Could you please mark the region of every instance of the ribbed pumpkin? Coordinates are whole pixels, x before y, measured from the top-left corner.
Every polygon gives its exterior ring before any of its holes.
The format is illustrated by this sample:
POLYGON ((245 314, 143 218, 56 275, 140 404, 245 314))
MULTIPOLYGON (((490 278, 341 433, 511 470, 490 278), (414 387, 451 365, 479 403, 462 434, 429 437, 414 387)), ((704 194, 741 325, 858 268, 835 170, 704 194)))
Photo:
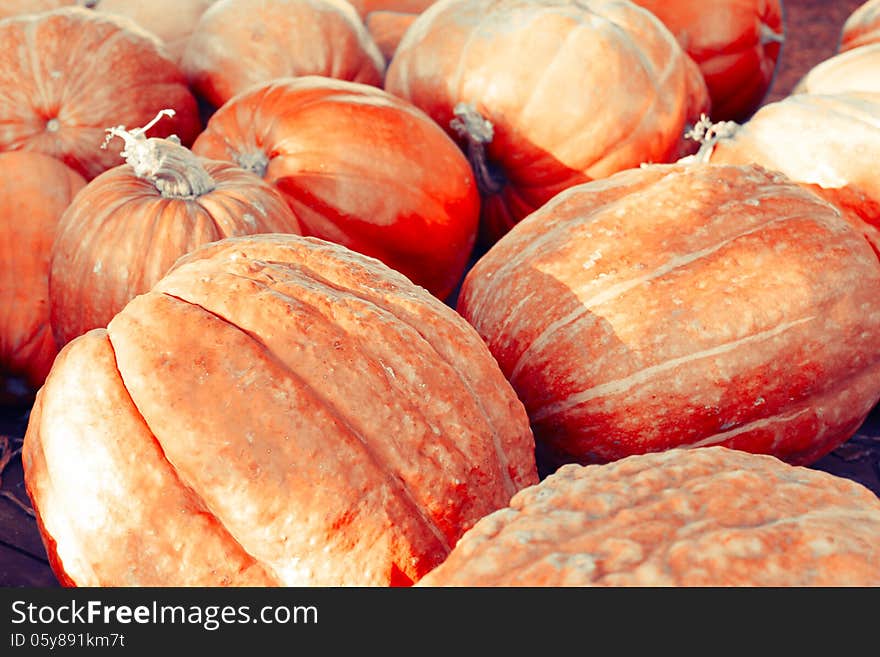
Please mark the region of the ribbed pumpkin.
POLYGON ((202 15, 216 0, 148 0, 91 0, 90 5, 95 11, 128 17, 160 38, 174 60, 179 62, 192 31, 202 15))
POLYGON ((774 456, 797 465, 811 464, 854 434, 880 396, 880 261, 869 243, 836 208, 782 175, 753 165, 678 164, 645 166, 568 190, 531 215, 479 260, 463 282, 458 308, 483 337, 529 412, 543 471, 565 462, 601 463, 640 453, 716 444, 774 456))
POLYGON ((713 128, 718 134, 706 144, 700 157, 712 162, 730 164, 756 163, 770 169, 781 171, 794 180, 814 188, 834 204, 851 211, 876 228, 880 228, 880 178, 875 170, 880 156, 880 93, 849 93, 831 95, 797 94, 764 106, 745 125, 730 124, 713 128))
POLYGON ((847 19, 842 27, 838 50, 841 52, 872 43, 880 42, 880 0, 868 0, 864 4, 860 5, 847 19))
POLYGON ((390 61, 403 35, 418 15, 437 0, 351 0, 371 35, 385 57, 386 61, 390 61))
POLYGON ((177 115, 156 128, 154 135, 160 137, 175 134, 186 144, 190 144, 201 127, 196 100, 188 88, 184 76, 153 35, 140 29, 130 21, 77 7, 67 7, 56 10, 6 19, 0 24, 0 150, 27 150, 40 152, 57 157, 89 180, 122 161, 115 151, 101 149, 106 126, 143 126, 163 108, 173 108, 177 115))
POLYGON ((319 239, 270 234, 226 239, 195 249, 149 292, 132 300, 104 329, 95 329, 69 343, 59 354, 32 410, 22 450, 26 484, 56 576, 66 585, 330 585, 408 585, 442 562, 460 536, 482 516, 504 506, 517 490, 537 482, 532 438, 524 410, 478 335, 456 312, 378 261, 319 239))
POLYGON ((212 106, 218 107, 237 94, 257 84, 288 76, 317 75, 381 86, 385 65, 384 58, 355 10, 346 0, 220 0, 204 13, 196 25, 184 51, 182 66, 193 89, 212 106))
POLYGON ((0 287, 0 371, 0 380, 21 379, 31 394, 43 383, 57 352, 49 322, 48 283, 50 254, 59 218, 76 194, 87 183, 81 176, 58 160, 47 155, 17 151, 0 154, 0 287))
POLYGON ((804 75, 794 88, 793 93, 831 94, 858 91, 880 93, 880 42, 851 49, 828 58, 817 64, 804 75))
POLYGON ((633 0, 637 4, 651 11, 672 31, 684 49, 698 64, 709 89, 713 120, 744 121, 760 106, 774 78, 784 37, 783 13, 781 0, 633 0))
POLYGON ((612 464, 583 466, 568 464, 540 483, 516 494, 508 507, 488 515, 462 537, 446 561, 420 581, 417 586, 699 586, 755 586, 768 587, 817 586, 880 586, 880 500, 868 489, 855 482, 820 471, 787 465, 772 457, 718 447, 631 456, 612 464))
POLYGON ((143 129, 132 131, 113 129, 110 134, 124 138, 126 164, 113 168, 91 181, 61 216, 51 254, 49 296, 52 331, 59 346, 92 328, 103 327, 135 296, 145 292, 168 271, 177 259, 201 244, 236 235, 276 232, 299 233, 299 223, 277 191, 259 177, 228 162, 204 160, 170 139, 146 138, 143 129))
POLYGON ((373 86, 315 76, 281 79, 250 89, 218 110, 193 145, 193 151, 208 158, 230 160, 262 176, 280 191, 301 222, 303 233, 335 242, 379 259, 444 300, 462 278, 476 237, 480 200, 473 173, 459 148, 429 117, 408 102, 373 86))
POLYGON ((564 0, 443 0, 429 7, 417 18, 400 43, 386 74, 385 89, 420 106, 468 151, 483 197, 482 241, 490 245, 516 223, 565 188, 646 162, 662 162, 677 159, 687 149, 686 128, 708 110, 708 91, 696 64, 685 54, 669 30, 650 12, 629 2, 590 0, 575 3, 564 0))

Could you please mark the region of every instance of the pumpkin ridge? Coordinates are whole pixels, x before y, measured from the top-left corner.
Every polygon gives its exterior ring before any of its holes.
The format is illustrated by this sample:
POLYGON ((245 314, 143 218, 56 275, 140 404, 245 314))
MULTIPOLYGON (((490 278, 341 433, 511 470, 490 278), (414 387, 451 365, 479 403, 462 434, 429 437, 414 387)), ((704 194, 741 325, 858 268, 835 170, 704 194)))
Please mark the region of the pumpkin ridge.
POLYGON ((115 372, 128 399, 146 428, 148 429, 154 443, 163 460, 184 493, 194 505, 199 507, 214 520, 210 523, 218 528, 218 533, 227 535, 229 539, 249 560, 251 564, 255 564, 268 571, 276 582, 282 582, 271 563, 260 561, 245 549, 238 539, 226 525, 218 513, 214 511, 199 491, 192 483, 185 480, 178 469, 168 458, 163 445, 151 428, 125 383, 125 379, 118 365, 115 349, 111 335, 107 331, 106 338, 112 355, 115 372))
MULTIPOLYGON (((390 485, 400 492, 399 499, 419 516, 446 553, 450 551, 451 547, 444 534, 434 521, 426 515, 407 482, 397 474, 384 465, 370 444, 331 400, 318 391, 283 361, 255 334, 242 328, 221 315, 199 304, 170 293, 162 291, 160 294, 197 308, 246 335, 258 345, 269 357, 295 380, 305 392, 316 399, 354 440, 354 444, 360 444, 369 461, 390 485)), ((248 279, 258 284, 259 282, 248 279)))

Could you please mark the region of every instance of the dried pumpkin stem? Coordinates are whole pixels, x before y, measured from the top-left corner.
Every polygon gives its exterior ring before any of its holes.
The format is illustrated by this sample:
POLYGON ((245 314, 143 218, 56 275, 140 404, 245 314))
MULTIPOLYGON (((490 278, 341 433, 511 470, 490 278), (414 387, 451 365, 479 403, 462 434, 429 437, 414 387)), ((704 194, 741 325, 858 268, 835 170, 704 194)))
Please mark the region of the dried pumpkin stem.
POLYGON ((705 163, 709 162, 715 144, 721 139, 729 138, 735 135, 740 126, 735 121, 724 121, 713 123, 706 114, 702 114, 699 121, 689 130, 685 133, 685 137, 689 138, 701 144, 697 153, 684 159, 705 163))
POLYGON ((482 195, 487 196, 499 193, 503 188, 506 181, 491 166, 487 157, 486 146, 491 143, 494 136, 494 129, 492 123, 483 117, 472 104, 465 103, 458 103, 454 109, 455 119, 451 119, 450 126, 462 139, 466 140, 466 153, 475 174, 477 185, 482 195))
POLYGON ((164 138, 147 138, 144 134, 164 116, 173 116, 175 111, 167 109, 161 111, 146 126, 128 131, 124 126, 111 127, 106 130, 108 134, 102 147, 106 148, 113 137, 120 137, 125 142, 125 148, 120 153, 127 163, 132 166, 137 176, 153 183, 165 198, 194 198, 209 192, 215 188, 216 183, 195 154, 180 144, 180 140, 174 135, 164 138))

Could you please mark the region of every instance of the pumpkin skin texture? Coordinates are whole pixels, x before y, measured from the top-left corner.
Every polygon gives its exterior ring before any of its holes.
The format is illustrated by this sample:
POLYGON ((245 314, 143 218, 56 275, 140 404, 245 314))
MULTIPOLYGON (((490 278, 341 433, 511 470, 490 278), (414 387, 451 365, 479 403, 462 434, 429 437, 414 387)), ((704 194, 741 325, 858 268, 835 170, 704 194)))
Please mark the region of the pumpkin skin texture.
POLYGON ((357 14, 346 0, 220 0, 204 13, 196 26, 184 52, 182 65, 192 88, 205 100, 216 108, 249 87, 278 78, 293 76, 317 75, 381 86, 385 65, 384 58, 357 14))
POLYGON ((91 181, 62 215, 52 247, 49 284, 49 302, 52 331, 59 347, 92 328, 103 327, 136 295, 146 292, 169 270, 176 260, 199 245, 230 236, 271 232, 300 233, 298 221, 274 188, 257 176, 226 161, 206 161, 179 145, 163 139, 132 138, 127 164, 112 168, 91 181))
POLYGON ((847 19, 842 27, 838 51, 843 52, 864 45, 880 42, 880 0, 869 0, 857 8, 847 19))
POLYGON ((57 352, 49 321, 48 284, 50 254, 58 220, 75 195, 87 183, 80 175, 56 159, 39 153, 16 151, 0 154, 0 262, 4 263, 0 271, 0 357, 0 380, 21 378, 31 393, 42 385, 57 352))
POLYGON ((835 207, 780 174, 756 167, 695 164, 645 166, 565 191, 519 225, 477 262, 463 282, 458 309, 483 337, 529 412, 543 472, 567 462, 603 463, 630 455, 674 448, 719 445, 772 455, 798 466, 814 462, 852 436, 880 397, 879 356, 876 346, 880 327, 880 261, 869 243, 835 207))
POLYGON ((220 240, 193 250, 149 292, 132 300, 105 328, 92 330, 62 348, 34 406, 23 443, 24 478, 59 580, 75 585, 409 585, 441 562, 462 533, 484 515, 505 505, 516 491, 537 482, 532 439, 525 411, 476 332, 452 309, 378 261, 325 241, 290 235, 265 234, 220 240), (75 452, 78 468, 64 465, 75 452))
POLYGON ((811 187, 834 204, 855 214, 874 229, 880 228, 880 181, 876 174, 877 155, 880 151, 880 93, 806 94, 792 95, 763 107, 745 124, 727 126, 723 135, 707 144, 699 157, 708 161, 721 164, 744 164, 753 163, 782 172, 795 181, 811 187))
POLYGON ((794 88, 793 93, 831 94, 853 92, 865 92, 880 93, 880 42, 849 49, 833 56, 817 64, 807 72, 794 88))
POLYGON ((418 15, 433 4, 437 0, 351 0, 370 33, 386 60, 390 61, 403 35, 418 15))
POLYGON ((179 62, 192 31, 202 15, 216 0, 151 0, 147 2, 140 0, 97 0, 92 7, 95 11, 128 17, 160 38, 175 61, 179 62))
POLYGON ((27 14, 33 14, 60 8, 77 4, 77 0, 4 0, 0 8, 0 19, 27 14))
POLYGON ((690 0, 632 0, 637 4, 651 11, 670 29, 689 56, 698 64, 708 86, 712 110, 711 116, 715 121, 725 120, 744 121, 759 107, 772 83, 784 38, 784 24, 781 0, 712 0, 697 2, 690 0))
POLYGON ((708 91, 695 63, 687 57, 669 30, 651 13, 629 2, 542 0, 444 0, 429 7, 415 21, 401 41, 386 73, 385 89, 420 106, 468 151, 483 197, 481 241, 490 245, 524 217, 563 189, 649 161, 666 162, 681 156, 686 127, 708 111, 708 91))
POLYGON ((41 152, 58 158, 89 180, 107 169, 123 163, 118 154, 101 148, 106 127, 118 125, 136 126, 145 124, 161 109, 174 108, 175 116, 157 127, 153 136, 177 135, 185 145, 191 143, 201 127, 196 100, 187 87, 185 78, 154 36, 142 30, 129 20, 100 14, 80 7, 66 7, 57 10, 5 19, 0 27, 0 150, 25 150, 41 152))
POLYGON ((880 582, 880 500, 868 489, 855 482, 817 470, 787 465, 772 457, 717 447, 695 450, 675 449, 660 453, 635 455, 607 465, 566 465, 537 485, 519 492, 505 509, 491 513, 464 535, 446 561, 420 581, 417 586, 661 586, 665 587, 700 586, 877 586, 880 582))
POLYGON ((476 239, 480 201, 475 179, 466 159, 453 141, 422 112, 409 103, 373 86, 315 76, 281 79, 251 89, 215 112, 193 146, 193 152, 212 159, 230 160, 261 175, 281 192, 298 218, 304 234, 331 241, 379 259, 444 300, 460 282, 476 239))

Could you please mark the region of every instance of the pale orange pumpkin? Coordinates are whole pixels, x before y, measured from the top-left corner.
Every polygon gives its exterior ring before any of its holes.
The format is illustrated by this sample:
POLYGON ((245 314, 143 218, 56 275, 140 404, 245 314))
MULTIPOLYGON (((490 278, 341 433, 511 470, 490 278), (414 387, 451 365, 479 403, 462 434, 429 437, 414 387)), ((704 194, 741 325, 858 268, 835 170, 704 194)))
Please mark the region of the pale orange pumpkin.
POLYGON ((104 327, 132 297, 145 292, 168 271, 177 259, 201 244, 236 235, 276 232, 300 233, 299 222, 274 188, 254 174, 225 161, 207 161, 172 140, 145 137, 145 128, 134 131, 111 129, 110 134, 124 139, 126 164, 110 169, 90 182, 65 211, 58 224, 56 239, 52 246, 49 283, 49 306, 52 330, 59 347, 92 328, 104 327))
POLYGON ((820 62, 813 67, 802 77, 793 90, 794 93, 831 94, 853 92, 867 92, 880 93, 880 41, 853 48, 839 53, 820 62))
POLYGON ((445 562, 419 581, 419 587, 580 586, 747 587, 838 586, 877 587, 880 583, 880 503, 873 492, 858 483, 820 471, 787 465, 772 457, 718 447, 631 456, 611 464, 586 466, 566 465, 537 485, 520 491, 505 508, 489 514, 463 536, 445 562))
POLYGON ((527 409, 545 471, 565 462, 597 463, 664 449, 721 445, 774 456, 799 466, 813 463, 851 437, 880 398, 880 259, 868 240, 835 207, 783 175, 754 166, 693 163, 645 166, 566 190, 522 222, 477 262, 464 280, 457 308, 484 338, 527 409))
POLYGON ((385 67, 385 60, 357 13, 347 0, 219 0, 204 13, 196 25, 184 51, 182 65, 191 86, 201 98, 214 107, 219 107, 236 95, 257 84, 284 77, 315 75, 381 86, 385 67))
POLYGON ((4 19, 0 24, 0 150, 27 150, 41 152, 58 158, 89 180, 107 169, 123 163, 117 152, 101 149, 105 127, 119 125, 132 127, 146 124, 161 109, 174 108, 176 115, 155 129, 154 136, 177 135, 184 144, 191 144, 201 127, 196 100, 187 86, 184 76, 167 54, 155 36, 139 28, 130 21, 78 7, 65 7, 56 10, 4 19))
POLYGON ((15 16, 38 13, 63 7, 81 4, 76 0, 4 0, 0 6, 0 19, 15 16))
POLYGON ((688 146, 684 133, 709 107, 707 88, 698 68, 656 16, 632 3, 595 0, 574 3, 563 0, 444 0, 422 12, 401 40, 386 74, 385 89, 421 107, 468 151, 482 194, 482 241, 490 245, 520 220, 564 188, 644 163, 676 160, 688 146))
POLYGON ((135 298, 103 328, 90 331, 62 348, 31 412, 22 453, 26 484, 53 569, 63 585, 199 586, 242 585, 409 585, 443 561, 462 534, 484 515, 504 506, 518 489, 537 483, 533 442, 525 412, 479 336, 454 310, 378 261, 329 242, 290 235, 269 234, 225 239, 200 247, 182 259, 152 290, 135 298))
POLYGON ((849 15, 841 29, 840 40, 837 51, 841 52, 872 43, 880 42, 880 0, 868 0, 849 15))
POLYGON ((56 159, 40 153, 16 151, 0 153, 0 277, 0 306, 4 309, 0 316, 0 381, 10 381, 14 378, 22 380, 24 397, 30 395, 43 383, 57 352, 49 321, 48 283, 50 254, 59 219, 75 195, 87 183, 80 175, 56 159))
POLYGON ((351 0, 351 4, 354 5, 374 40, 385 57, 386 61, 390 61, 403 35, 418 15, 438 0, 351 0))

